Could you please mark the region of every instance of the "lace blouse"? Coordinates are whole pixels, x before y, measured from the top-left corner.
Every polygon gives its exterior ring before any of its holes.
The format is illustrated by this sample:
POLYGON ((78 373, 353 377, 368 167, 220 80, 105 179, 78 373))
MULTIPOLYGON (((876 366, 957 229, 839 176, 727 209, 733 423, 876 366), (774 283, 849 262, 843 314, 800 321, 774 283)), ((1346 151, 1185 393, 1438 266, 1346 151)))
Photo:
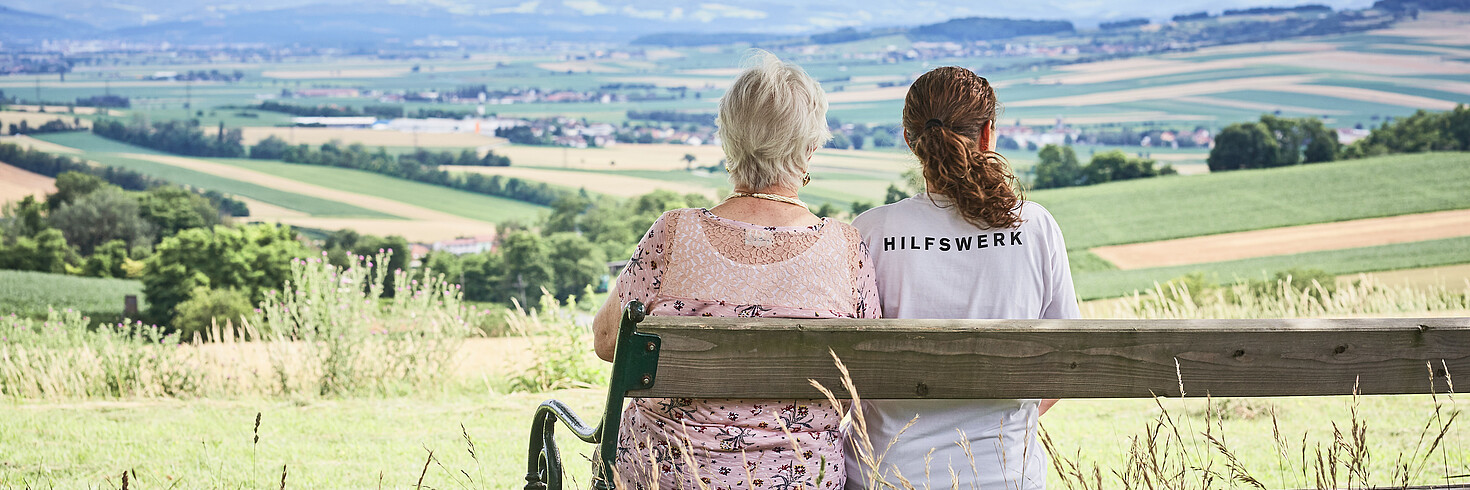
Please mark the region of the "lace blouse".
MULTIPOLYGON (((804 227, 764 227, 720 217, 704 209, 678 209, 663 214, 642 239, 616 285, 620 303, 639 299, 653 315, 813 318, 877 318, 880 314, 873 267, 857 229, 825 217, 820 224, 804 227)), ((800 400, 634 399, 625 411, 619 439, 618 472, 626 488, 652 488, 655 479, 659 488, 733 488, 750 486, 774 488, 841 488, 844 481, 839 413, 824 402, 800 400), (785 424, 796 444, 781 430, 785 424)))

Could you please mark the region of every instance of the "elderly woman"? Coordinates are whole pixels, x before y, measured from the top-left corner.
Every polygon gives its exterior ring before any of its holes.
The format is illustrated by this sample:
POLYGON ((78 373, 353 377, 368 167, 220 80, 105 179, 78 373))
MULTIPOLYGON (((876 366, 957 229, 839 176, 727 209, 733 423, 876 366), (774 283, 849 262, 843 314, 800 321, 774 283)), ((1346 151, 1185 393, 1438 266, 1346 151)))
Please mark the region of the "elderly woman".
MULTIPOLYGON (((769 53, 758 52, 721 100, 717 122, 734 193, 712 209, 678 209, 663 213, 644 236, 594 322, 597 355, 611 361, 621 305, 634 299, 646 304, 651 315, 829 318, 877 317, 880 313, 868 251, 854 227, 812 214, 797 192, 809 180, 808 163, 817 148, 830 138, 826 120, 827 101, 818 84, 796 65, 781 62, 769 53)), ((635 399, 623 413, 616 470, 624 488, 727 488, 784 484, 791 488, 841 488, 845 477, 838 412, 827 404, 798 400, 661 399, 635 399)))

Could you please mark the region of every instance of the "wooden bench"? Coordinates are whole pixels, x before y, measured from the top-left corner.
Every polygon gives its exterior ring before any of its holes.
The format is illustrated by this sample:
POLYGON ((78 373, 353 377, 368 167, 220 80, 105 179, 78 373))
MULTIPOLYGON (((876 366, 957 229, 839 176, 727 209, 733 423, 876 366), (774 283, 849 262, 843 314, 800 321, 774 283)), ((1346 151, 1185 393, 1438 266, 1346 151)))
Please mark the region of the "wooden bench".
POLYGON ((832 356, 842 359, 860 396, 869 399, 1135 398, 1192 396, 1239 397, 1331 395, 1448 393, 1450 375, 1470 372, 1470 318, 1294 319, 1246 320, 827 320, 644 316, 642 305, 632 301, 624 308, 604 414, 598 427, 589 426, 562 403, 552 399, 538 406, 530 434, 526 490, 561 489, 561 457, 552 435, 558 420, 585 442, 598 445, 592 487, 609 490, 621 414, 626 397, 825 399, 809 379, 838 392, 843 383, 832 356))

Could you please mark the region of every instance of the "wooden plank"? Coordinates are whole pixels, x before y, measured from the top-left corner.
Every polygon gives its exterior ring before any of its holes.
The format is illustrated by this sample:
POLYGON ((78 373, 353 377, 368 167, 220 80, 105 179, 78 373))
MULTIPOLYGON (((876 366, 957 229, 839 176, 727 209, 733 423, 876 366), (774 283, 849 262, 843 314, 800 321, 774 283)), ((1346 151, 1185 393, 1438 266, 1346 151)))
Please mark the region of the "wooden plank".
POLYGON ((1236 397, 1352 394, 1355 384, 1361 394, 1406 394, 1450 391, 1444 371, 1470 380, 1470 318, 1203 320, 817 320, 671 317, 648 317, 638 329, 662 337, 659 367, 652 389, 629 392, 629 397, 768 398, 821 398, 808 381, 809 377, 842 394, 840 378, 828 349, 843 360, 862 398, 1128 398, 1181 395, 1198 396, 1236 397))

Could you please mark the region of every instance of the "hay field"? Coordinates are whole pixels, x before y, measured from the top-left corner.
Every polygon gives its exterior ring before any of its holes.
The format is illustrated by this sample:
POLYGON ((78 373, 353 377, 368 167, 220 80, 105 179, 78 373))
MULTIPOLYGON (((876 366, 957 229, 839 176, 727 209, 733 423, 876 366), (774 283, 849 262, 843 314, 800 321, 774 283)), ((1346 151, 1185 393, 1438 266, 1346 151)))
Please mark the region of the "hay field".
POLYGON ((1250 258, 1423 241, 1464 236, 1470 236, 1470 209, 1455 210, 1287 227, 1094 248, 1092 252, 1123 270, 1226 261, 1250 258))
POLYGON ((1244 109, 1265 112, 1272 112, 1277 110, 1308 114, 1339 115, 1349 115, 1350 111, 1337 110, 1274 104, 1216 97, 1200 96, 1174 98, 1175 101, 1196 104, 1212 105, 1222 107, 1244 109))
POLYGON ((466 172, 517 178, 574 188, 584 188, 588 191, 619 197, 635 197, 660 189, 686 194, 693 193, 714 197, 714 189, 704 186, 610 173, 583 171, 560 170, 548 168, 522 167, 442 166, 441 169, 453 172, 466 172))
POLYGON ((854 90, 846 90, 838 92, 827 93, 828 103, 837 103, 866 102, 898 100, 904 100, 908 90, 908 86, 898 86, 894 87, 873 88, 854 90))
POLYGON ((269 222, 285 224, 300 227, 327 230, 351 229, 360 233, 382 236, 399 235, 411 242, 428 243, 468 236, 496 235, 497 227, 492 223, 469 220, 398 220, 314 217, 290 217, 278 216, 274 217, 247 218, 249 222, 269 222))
POLYGON ((45 195, 56 191, 55 182, 53 178, 31 172, 0 162, 0 204, 21 200, 27 196, 34 196, 38 199, 42 199, 45 195))
POLYGON ((696 158, 694 166, 707 166, 715 164, 725 157, 720 146, 706 145, 695 146, 672 144, 619 144, 611 147, 578 149, 562 147, 513 145, 495 147, 494 151, 511 159, 513 166, 525 166, 604 170, 684 170, 687 164, 683 159, 684 154, 693 154, 696 158))
POLYGON ((320 145, 335 140, 346 144, 359 143, 373 148, 384 146, 442 148, 477 148, 505 143, 505 139, 473 133, 414 133, 391 130, 321 128, 292 127, 242 127, 243 145, 253 145, 271 136, 276 136, 292 144, 320 145))
MULTIPOLYGON (((31 113, 45 115, 68 117, 76 115, 94 115, 99 113, 99 109, 92 107, 73 107, 48 105, 44 107, 45 113, 40 112, 41 107, 36 105, 12 105, 5 106, 8 110, 3 112, 4 114, 15 113, 31 113)), ((105 109, 105 115, 116 116, 126 115, 125 111, 117 109, 105 109)))
POLYGON ((557 62, 537 63, 535 66, 544 70, 556 72, 591 73, 622 73, 628 70, 617 66, 613 66, 592 61, 565 61, 563 62, 557 62))
MULTIPOLYGON (((1453 290, 1464 289, 1470 292, 1470 264, 1454 265, 1375 272, 1371 274, 1377 281, 1387 286, 1425 289, 1441 287, 1453 290)), ((1362 274, 1350 274, 1337 277, 1339 285, 1351 284, 1355 281, 1362 279, 1362 274)))

